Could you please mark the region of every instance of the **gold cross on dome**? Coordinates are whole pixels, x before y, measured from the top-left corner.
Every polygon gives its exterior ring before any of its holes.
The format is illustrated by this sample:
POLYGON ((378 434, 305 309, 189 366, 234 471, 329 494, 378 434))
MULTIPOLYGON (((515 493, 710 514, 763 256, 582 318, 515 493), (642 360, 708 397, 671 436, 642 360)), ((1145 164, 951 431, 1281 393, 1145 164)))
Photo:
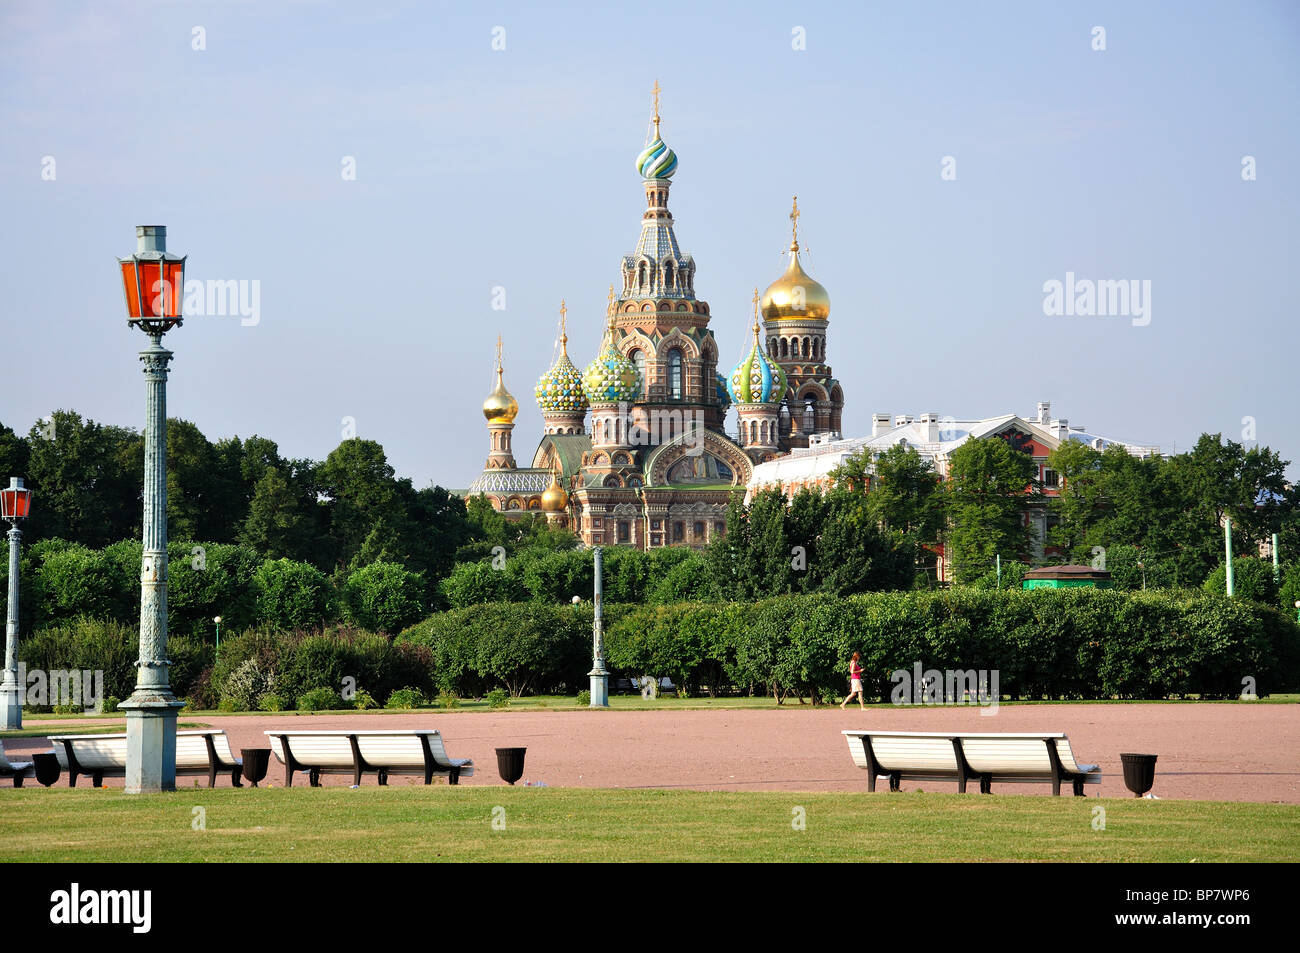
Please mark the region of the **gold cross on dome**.
POLYGON ((653 120, 655 127, 655 137, 658 138, 660 121, 659 104, 661 89, 656 78, 652 89, 653 107, 653 120))
POLYGON ((793 206, 790 215, 790 219, 792 223, 792 250, 798 250, 797 234, 798 220, 801 214, 797 204, 797 195, 793 197, 793 206))
POLYGON ((496 363, 498 371, 502 369, 502 337, 499 332, 496 348, 496 363))
POLYGON ((754 288, 752 300, 754 307, 754 318, 752 328, 756 341, 759 333, 759 319, 758 321, 760 299, 758 289, 754 288))
POLYGON ((562 299, 560 309, 561 323, 561 333, 560 340, 562 349, 567 342, 567 329, 566 325, 567 307, 564 299, 562 299))

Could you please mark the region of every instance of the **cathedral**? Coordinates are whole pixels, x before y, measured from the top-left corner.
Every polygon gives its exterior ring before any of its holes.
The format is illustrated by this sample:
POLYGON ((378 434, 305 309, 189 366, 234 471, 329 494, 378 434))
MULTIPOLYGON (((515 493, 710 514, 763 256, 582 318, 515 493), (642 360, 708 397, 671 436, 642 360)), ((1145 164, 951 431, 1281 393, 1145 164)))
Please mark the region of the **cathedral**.
POLYGON ((755 466, 840 434, 843 392, 826 361, 829 298, 824 288, 805 273, 799 258, 797 198, 790 216, 793 223, 788 268, 761 296, 755 291, 748 349, 736 367, 719 372, 719 346, 710 327, 710 305, 696 296, 696 262, 681 251, 668 205, 678 157, 661 138, 657 83, 650 140, 635 160, 646 199, 637 246, 620 260, 617 282, 610 286, 603 335, 594 358, 581 372, 567 354, 567 311, 561 302, 559 357, 537 383, 534 393, 545 425, 529 467, 518 467, 511 445, 518 404, 505 385, 500 339, 497 346, 496 386, 483 404, 491 448, 483 470, 467 490, 470 495, 484 494, 505 516, 538 513, 573 530, 586 545, 621 545, 643 549, 667 545, 702 546, 724 530, 728 499, 751 483, 755 466), (726 432, 728 409, 736 410, 736 433, 726 432))

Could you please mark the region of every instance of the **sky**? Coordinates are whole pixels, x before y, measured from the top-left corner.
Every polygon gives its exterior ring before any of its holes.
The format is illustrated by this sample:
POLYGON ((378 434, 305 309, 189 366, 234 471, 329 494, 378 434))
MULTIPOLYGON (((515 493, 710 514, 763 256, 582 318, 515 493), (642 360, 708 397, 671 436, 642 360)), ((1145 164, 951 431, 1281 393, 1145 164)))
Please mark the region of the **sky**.
POLYGON ((467 487, 489 451, 481 404, 492 387, 496 335, 504 337, 505 382, 520 402, 514 455, 526 467, 542 431, 532 386, 554 359, 560 299, 567 300, 571 357, 581 368, 598 349, 608 288, 637 239, 644 196, 633 161, 646 140, 652 83, 662 85, 662 135, 680 158, 669 205, 727 367, 747 349, 750 298, 785 270, 791 196, 798 194, 803 265, 831 294, 827 357, 845 392, 844 435, 868 435, 872 413, 936 413, 961 419, 1034 411, 1037 402, 1105 437, 1183 451, 1204 431, 1275 448, 1300 473, 1295 281, 1300 205, 1300 3, 660 3, 635 11, 577 4, 0 2, 0 12, 0 255, 7 265, 0 325, 6 345, 0 421, 22 433, 54 409, 71 409, 102 423, 143 426, 142 334, 128 328, 115 258, 134 251, 136 224, 166 224, 169 250, 188 255, 187 280, 257 283, 257 312, 191 315, 172 334, 168 414, 192 421, 211 439, 258 434, 277 441, 283 456, 322 459, 349 433, 382 443, 395 470, 419 486, 467 487), (1149 288, 1142 314, 1045 314, 1046 287, 1068 277, 1149 288))

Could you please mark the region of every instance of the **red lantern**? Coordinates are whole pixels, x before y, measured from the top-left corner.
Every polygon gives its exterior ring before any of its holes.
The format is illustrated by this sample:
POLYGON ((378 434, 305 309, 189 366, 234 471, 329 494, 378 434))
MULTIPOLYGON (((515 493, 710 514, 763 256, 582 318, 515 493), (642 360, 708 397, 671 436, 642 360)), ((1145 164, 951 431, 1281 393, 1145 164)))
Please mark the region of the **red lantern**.
POLYGON ((0 490, 0 517, 11 522, 28 517, 32 492, 24 487, 22 478, 11 478, 10 486, 0 490))
POLYGON ((119 258, 129 325, 137 326, 151 334, 161 334, 182 323, 182 309, 185 257, 166 253, 166 226, 137 226, 137 253, 129 258, 119 258))

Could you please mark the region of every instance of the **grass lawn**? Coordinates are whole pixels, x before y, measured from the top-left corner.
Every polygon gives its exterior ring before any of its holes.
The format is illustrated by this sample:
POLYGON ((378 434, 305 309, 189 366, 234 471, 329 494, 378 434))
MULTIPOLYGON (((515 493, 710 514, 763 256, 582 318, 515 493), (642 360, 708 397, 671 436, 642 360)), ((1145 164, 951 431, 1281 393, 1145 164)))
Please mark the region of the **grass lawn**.
POLYGON ((1006 795, 756 793, 439 786, 426 787, 183 789, 173 794, 129 797, 117 789, 6 788, 0 792, 0 861, 579 861, 583 860, 722 861, 1286 861, 1300 856, 1300 806, 1266 804, 1006 795), (1105 830, 1094 830, 1094 809, 1105 809, 1105 830), (801 808, 807 829, 793 829, 801 808), (200 807, 207 829, 196 830, 200 807), (505 829, 493 829, 494 812, 505 829))

